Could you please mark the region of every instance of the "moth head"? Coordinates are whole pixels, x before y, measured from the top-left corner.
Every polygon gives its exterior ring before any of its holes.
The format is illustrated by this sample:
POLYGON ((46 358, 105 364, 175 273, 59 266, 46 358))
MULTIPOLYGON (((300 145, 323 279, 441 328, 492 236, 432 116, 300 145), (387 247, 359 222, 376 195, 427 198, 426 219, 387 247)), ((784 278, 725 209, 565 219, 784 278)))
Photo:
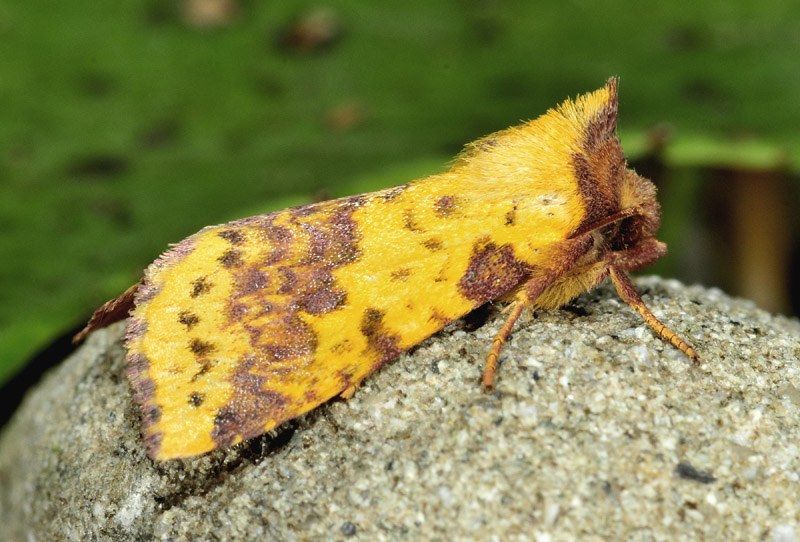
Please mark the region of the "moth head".
MULTIPOLYGON (((656 197, 656 189, 651 181, 639 175, 628 166, 621 144, 616 134, 618 107, 617 80, 612 78, 607 83, 605 87, 590 95, 593 99, 581 98, 576 105, 581 107, 583 124, 571 160, 578 187, 585 205, 585 214, 581 229, 604 223, 613 217, 628 210, 635 211, 632 215, 610 223, 600 230, 610 249, 614 251, 628 250, 646 241, 652 241, 660 224, 660 210, 656 197)), ((565 114, 571 114, 571 109, 565 108, 565 114)))
POLYGON ((618 222, 610 241, 611 250, 625 250, 635 246, 646 240, 654 239, 660 224, 660 207, 656 199, 656 188, 651 181, 639 175, 631 169, 626 167, 621 173, 618 192, 620 209, 636 209, 637 213, 618 222))

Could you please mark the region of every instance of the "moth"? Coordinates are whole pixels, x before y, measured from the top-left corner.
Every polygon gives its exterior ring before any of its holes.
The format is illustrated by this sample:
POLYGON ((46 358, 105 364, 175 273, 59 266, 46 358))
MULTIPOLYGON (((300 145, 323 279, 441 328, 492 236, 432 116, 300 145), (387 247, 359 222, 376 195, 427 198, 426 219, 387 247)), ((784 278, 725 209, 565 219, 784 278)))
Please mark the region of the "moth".
POLYGON ((99 309, 77 337, 127 316, 128 375, 141 410, 145 449, 156 460, 185 457, 232 445, 261 434, 337 396, 350 397, 362 380, 389 360, 484 303, 500 298, 511 303, 506 319, 488 351, 482 384, 492 387, 502 345, 525 309, 555 309, 609 277, 623 300, 636 310, 657 334, 696 361, 698 353, 648 311, 626 273, 650 264, 667 253, 665 244, 655 238, 661 217, 654 184, 628 168, 616 131, 618 104, 616 79, 611 78, 603 88, 565 102, 535 120, 492 134, 468 145, 445 172, 390 189, 280 211, 208 227, 176 245, 149 266, 142 281, 99 309))

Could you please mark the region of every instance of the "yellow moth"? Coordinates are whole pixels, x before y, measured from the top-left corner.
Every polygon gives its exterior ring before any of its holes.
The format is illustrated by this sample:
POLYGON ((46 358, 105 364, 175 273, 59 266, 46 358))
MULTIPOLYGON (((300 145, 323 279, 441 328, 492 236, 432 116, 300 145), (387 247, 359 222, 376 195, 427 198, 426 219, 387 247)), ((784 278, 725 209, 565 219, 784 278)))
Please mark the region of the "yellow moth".
POLYGON ((467 146, 448 171, 390 189, 271 213, 206 228, 173 247, 147 269, 144 280, 100 308, 80 336, 130 314, 127 341, 130 379, 142 412, 145 448, 151 457, 161 460, 195 455, 255 437, 337 396, 349 397, 361 381, 384 363, 484 303, 500 298, 511 302, 507 318, 489 350, 483 380, 485 387, 492 387, 500 348, 524 309, 554 309, 610 277, 622 299, 639 312, 656 333, 695 360, 695 350, 654 317, 637 294, 625 272, 650 264, 666 253, 666 246, 654 237, 661 217, 654 184, 628 168, 616 134, 617 82, 612 78, 602 89, 565 102, 536 120, 492 134, 467 146))

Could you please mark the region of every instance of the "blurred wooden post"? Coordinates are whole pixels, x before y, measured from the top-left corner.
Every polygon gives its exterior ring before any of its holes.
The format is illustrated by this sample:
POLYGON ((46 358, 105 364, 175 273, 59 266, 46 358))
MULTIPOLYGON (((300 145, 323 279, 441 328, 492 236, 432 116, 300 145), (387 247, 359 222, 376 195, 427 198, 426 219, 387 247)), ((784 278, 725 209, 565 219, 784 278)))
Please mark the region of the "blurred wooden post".
POLYGON ((735 252, 736 269, 734 274, 739 294, 756 302, 758 306, 768 311, 787 313, 789 309, 789 269, 790 233, 788 229, 788 204, 790 196, 786 177, 780 171, 757 171, 735 170, 731 172, 733 241, 731 247, 735 252))

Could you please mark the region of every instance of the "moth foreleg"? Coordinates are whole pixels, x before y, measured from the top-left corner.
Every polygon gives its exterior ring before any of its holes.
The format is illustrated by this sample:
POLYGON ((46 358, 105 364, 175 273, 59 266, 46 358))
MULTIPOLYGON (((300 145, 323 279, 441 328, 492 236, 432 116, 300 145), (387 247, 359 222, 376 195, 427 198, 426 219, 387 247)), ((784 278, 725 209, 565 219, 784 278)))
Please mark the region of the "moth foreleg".
POLYGON ((694 361, 698 361, 699 357, 693 347, 671 330, 659 320, 655 316, 644 303, 627 275, 621 270, 613 265, 609 265, 608 269, 613 283, 620 297, 640 314, 647 324, 660 336, 665 340, 683 352, 694 361))
POLYGON ((522 289, 517 294, 511 308, 510 312, 503 325, 496 336, 493 341, 486 361, 483 379, 484 387, 488 389, 492 387, 498 361, 499 353, 505 341, 509 335, 513 327, 525 308, 532 304, 528 296, 527 289, 522 289))
POLYGON ((486 389, 490 389, 493 385, 494 377, 497 367, 500 350, 513 329, 514 325, 525 309, 533 306, 542 293, 559 279, 567 274, 572 267, 593 245, 591 233, 586 233, 577 238, 568 240, 563 247, 559 264, 555 268, 531 278, 528 282, 521 285, 514 296, 514 300, 509 313, 503 325, 495 337, 489 351, 484 371, 483 384, 486 389))

